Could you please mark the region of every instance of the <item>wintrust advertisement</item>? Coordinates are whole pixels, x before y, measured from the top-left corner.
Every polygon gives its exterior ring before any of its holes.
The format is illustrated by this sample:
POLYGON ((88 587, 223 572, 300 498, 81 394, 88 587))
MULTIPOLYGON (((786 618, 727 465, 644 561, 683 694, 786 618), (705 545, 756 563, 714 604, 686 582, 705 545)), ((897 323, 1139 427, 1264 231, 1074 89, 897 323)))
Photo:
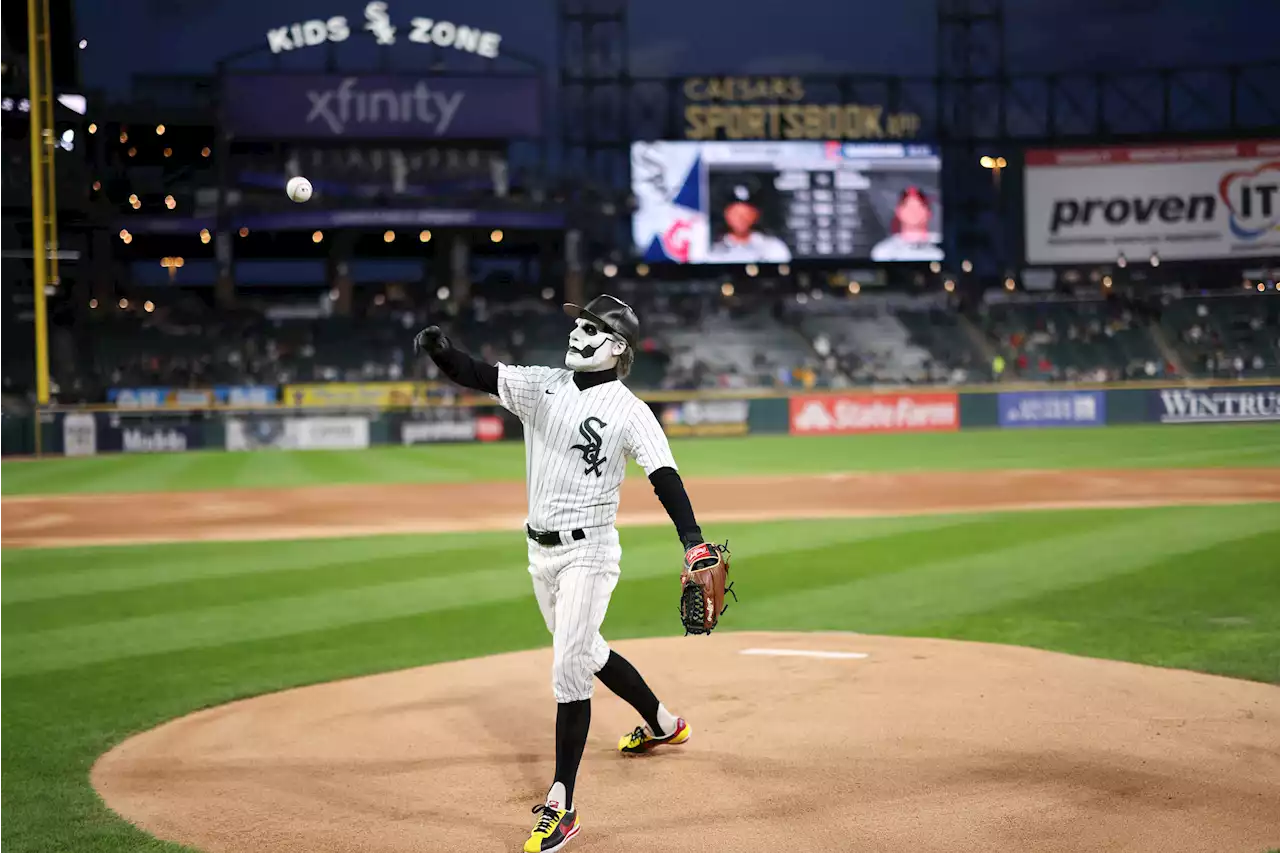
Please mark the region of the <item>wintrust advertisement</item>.
POLYGON ((1280 386, 1177 388, 1148 391, 1148 406, 1151 419, 1166 424, 1252 422, 1280 421, 1280 386))
POLYGON ((798 396, 790 399, 790 433, 795 434, 843 434, 934 431, 956 431, 960 426, 958 395, 954 393, 933 393, 929 394, 894 394, 851 396, 798 396))
POLYGON ((1280 139, 1218 143, 1028 151, 1026 157, 1025 212, 1027 258, 1030 263, 1109 263, 1124 255, 1131 260, 1146 261, 1154 252, 1163 260, 1280 256, 1280 139))

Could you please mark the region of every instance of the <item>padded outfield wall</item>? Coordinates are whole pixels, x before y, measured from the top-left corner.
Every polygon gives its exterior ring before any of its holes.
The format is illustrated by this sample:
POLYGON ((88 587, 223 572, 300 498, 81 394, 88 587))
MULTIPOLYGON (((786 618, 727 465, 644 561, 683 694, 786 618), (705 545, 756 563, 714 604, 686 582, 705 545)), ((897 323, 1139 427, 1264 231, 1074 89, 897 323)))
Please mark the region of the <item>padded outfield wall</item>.
MULTIPOLYGON (((762 434, 831 435, 952 431, 973 429, 1102 428, 1110 425, 1280 422, 1280 381, 1188 384, 1148 383, 1105 386, 1014 385, 800 392, 672 392, 643 395, 672 437, 762 434)), ((377 405, 318 403, 314 405, 211 403, 192 406, 189 399, 162 406, 118 405, 56 408, 40 413, 39 453, 53 455, 171 452, 199 450, 358 449, 376 445, 519 440, 522 436, 520 421, 489 399, 460 399, 402 403, 395 399, 379 400, 377 405)), ((4 454, 11 455, 37 453, 34 417, 5 417, 4 454)))

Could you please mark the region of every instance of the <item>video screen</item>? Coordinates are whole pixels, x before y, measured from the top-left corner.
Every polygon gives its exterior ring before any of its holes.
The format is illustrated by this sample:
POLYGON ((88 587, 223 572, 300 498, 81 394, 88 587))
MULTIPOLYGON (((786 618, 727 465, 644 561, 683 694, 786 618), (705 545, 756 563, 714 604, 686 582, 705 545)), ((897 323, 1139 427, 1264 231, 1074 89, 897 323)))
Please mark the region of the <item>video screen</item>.
POLYGON ((942 260, 941 160, 934 146, 896 143, 659 141, 634 143, 631 150, 632 188, 638 202, 632 225, 636 249, 645 261, 697 264, 784 263, 796 260, 852 259, 879 262, 913 262, 942 260))

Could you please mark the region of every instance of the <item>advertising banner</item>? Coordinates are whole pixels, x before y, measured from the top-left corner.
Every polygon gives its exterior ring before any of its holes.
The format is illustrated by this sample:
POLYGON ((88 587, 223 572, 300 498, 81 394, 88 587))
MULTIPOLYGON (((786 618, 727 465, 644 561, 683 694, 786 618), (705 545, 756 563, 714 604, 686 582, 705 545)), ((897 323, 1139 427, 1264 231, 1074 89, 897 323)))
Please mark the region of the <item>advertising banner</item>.
POLYGON ((1104 426, 1106 422, 1105 393, 1098 391, 1047 391, 1043 392, 1011 392, 998 394, 999 425, 1004 428, 1078 427, 1104 426))
POLYGON ((1151 419, 1163 423, 1216 423, 1280 421, 1280 386, 1176 388, 1148 391, 1148 413, 1151 419))
POLYGON ((792 434, 842 434, 937 431, 954 431, 959 429, 959 406, 957 393, 904 393, 851 396, 827 396, 809 395, 795 396, 790 399, 790 425, 792 434))
POLYGON ((140 387, 138 388, 112 388, 107 390, 107 401, 115 404, 121 408, 160 408, 179 407, 194 408, 208 406, 215 401, 213 389, 189 389, 165 387, 140 387))
POLYGON ((331 383, 293 384, 283 386, 282 401, 286 405, 300 407, 340 406, 377 408, 402 407, 426 404, 439 387, 432 383, 420 382, 375 382, 369 383, 335 382, 331 383))
POLYGON ((369 419, 362 417, 284 417, 264 415, 241 418, 231 418, 227 420, 225 436, 227 450, 238 451, 265 449, 364 449, 370 445, 369 419))
POLYGON ((214 398, 219 404, 234 405, 270 405, 277 401, 278 387, 274 386, 248 385, 250 386, 216 386, 212 389, 214 398))
POLYGON ((736 400, 704 400, 661 404, 661 412, 659 418, 665 433, 672 437, 699 436, 737 436, 749 434, 750 405, 748 401, 736 400))
POLYGON ((95 415, 83 413, 74 413, 63 416, 63 451, 66 456, 84 456, 95 455, 97 451, 97 425, 95 415))
POLYGON ((238 137, 264 139, 468 139, 534 137, 542 132, 540 88, 536 78, 503 76, 470 77, 444 76, 301 74, 252 74, 228 74, 222 97, 227 131, 238 137))
POLYGON ((135 424, 121 423, 113 416, 112 422, 99 432, 98 439, 99 450, 132 453, 182 452, 203 447, 203 433, 199 424, 170 424, 140 420, 135 424))
POLYGON ((840 259, 917 262, 942 260, 941 157, 932 145, 896 143, 774 142, 633 142, 632 189, 638 203, 632 220, 634 245, 645 261, 703 264, 780 263, 806 259, 840 259))
POLYGON ((418 411, 399 421, 400 442, 404 445, 451 442, 494 441, 503 440, 506 430, 503 419, 489 410, 479 410, 463 407, 442 407, 418 411))
POLYGON ((1027 256, 1030 263, 1112 263, 1123 253, 1129 260, 1146 261, 1154 252, 1163 260, 1231 258, 1280 255, 1280 140, 1182 145, 1164 145, 1032 151, 1026 152, 1025 213, 1027 256))

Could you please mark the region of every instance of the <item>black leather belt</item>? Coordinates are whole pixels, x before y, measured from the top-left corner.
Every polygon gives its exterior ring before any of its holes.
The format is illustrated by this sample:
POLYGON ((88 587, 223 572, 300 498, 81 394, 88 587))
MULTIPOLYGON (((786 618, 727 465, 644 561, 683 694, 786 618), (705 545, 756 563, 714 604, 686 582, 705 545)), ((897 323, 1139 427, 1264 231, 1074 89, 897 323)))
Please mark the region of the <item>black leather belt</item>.
POLYGON ((562 533, 554 531, 537 531, 526 524, 526 532, 528 538, 545 547, 553 547, 564 544, 568 541, 579 541, 587 538, 584 529, 576 529, 562 533))

